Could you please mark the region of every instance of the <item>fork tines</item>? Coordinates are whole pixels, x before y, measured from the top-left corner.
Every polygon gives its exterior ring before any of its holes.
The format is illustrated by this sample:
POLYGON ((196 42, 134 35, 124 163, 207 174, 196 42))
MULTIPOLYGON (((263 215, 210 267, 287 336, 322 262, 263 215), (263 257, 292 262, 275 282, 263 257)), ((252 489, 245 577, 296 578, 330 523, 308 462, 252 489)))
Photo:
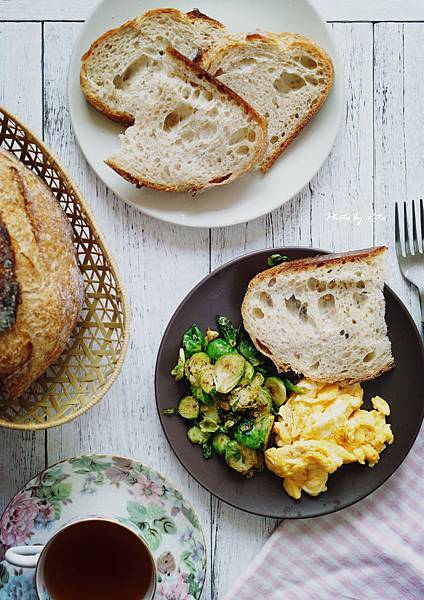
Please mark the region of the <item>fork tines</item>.
POLYGON ((403 237, 401 234, 402 229, 400 223, 399 211, 399 206, 397 202, 395 204, 395 245, 398 256, 405 256, 424 253, 424 211, 423 200, 420 198, 419 217, 419 231, 417 231, 417 222, 415 204, 414 199, 412 202, 412 239, 410 236, 410 229, 408 221, 408 210, 406 201, 403 204, 403 237))

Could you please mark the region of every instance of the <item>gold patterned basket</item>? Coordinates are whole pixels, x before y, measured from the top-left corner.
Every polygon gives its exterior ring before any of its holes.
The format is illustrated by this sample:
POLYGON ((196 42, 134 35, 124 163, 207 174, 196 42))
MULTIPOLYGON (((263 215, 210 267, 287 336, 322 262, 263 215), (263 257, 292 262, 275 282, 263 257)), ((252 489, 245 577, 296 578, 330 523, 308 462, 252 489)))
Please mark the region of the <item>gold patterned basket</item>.
POLYGON ((86 286, 86 296, 82 315, 64 352, 39 380, 17 401, 10 403, 0 396, 0 427, 25 430, 45 429, 67 423, 87 411, 103 397, 118 375, 124 359, 128 343, 129 329, 127 303, 114 262, 87 206, 66 172, 41 141, 4 108, 0 107, 0 145, 11 152, 46 183, 60 203, 72 226, 80 266, 86 286))

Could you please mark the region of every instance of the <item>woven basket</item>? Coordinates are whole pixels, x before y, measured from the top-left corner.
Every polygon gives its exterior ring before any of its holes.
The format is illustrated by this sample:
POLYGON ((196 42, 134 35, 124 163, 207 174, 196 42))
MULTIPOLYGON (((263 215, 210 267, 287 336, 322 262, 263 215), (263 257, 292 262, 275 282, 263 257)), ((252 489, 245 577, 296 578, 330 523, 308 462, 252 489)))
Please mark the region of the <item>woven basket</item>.
POLYGON ((0 427, 25 430, 45 429, 67 423, 87 411, 101 399, 116 379, 122 365, 127 347, 129 334, 127 303, 114 262, 87 206, 66 172, 41 141, 4 108, 0 107, 0 145, 11 152, 47 184, 59 202, 72 225, 79 262, 86 286, 86 296, 82 315, 65 350, 55 363, 29 389, 19 400, 12 403, 0 396, 0 427))

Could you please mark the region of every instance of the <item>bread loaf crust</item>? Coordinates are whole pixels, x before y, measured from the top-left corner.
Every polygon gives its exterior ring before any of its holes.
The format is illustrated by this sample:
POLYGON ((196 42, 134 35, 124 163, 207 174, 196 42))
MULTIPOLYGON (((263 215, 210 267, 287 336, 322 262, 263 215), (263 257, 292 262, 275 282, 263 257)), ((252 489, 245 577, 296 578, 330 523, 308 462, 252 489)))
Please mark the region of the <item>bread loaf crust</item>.
POLYGON ((0 217, 0 333, 9 329, 16 323, 16 316, 19 299, 19 285, 16 278, 15 269, 15 260, 11 240, 8 232, 3 222, 0 217))
POLYGON ((19 301, 14 325, 0 333, 0 384, 9 399, 16 400, 61 354, 80 315, 84 297, 84 284, 77 262, 70 224, 53 194, 37 176, 31 172, 11 154, 0 150, 0 218, 11 242, 15 265, 15 275, 19 288, 19 301))

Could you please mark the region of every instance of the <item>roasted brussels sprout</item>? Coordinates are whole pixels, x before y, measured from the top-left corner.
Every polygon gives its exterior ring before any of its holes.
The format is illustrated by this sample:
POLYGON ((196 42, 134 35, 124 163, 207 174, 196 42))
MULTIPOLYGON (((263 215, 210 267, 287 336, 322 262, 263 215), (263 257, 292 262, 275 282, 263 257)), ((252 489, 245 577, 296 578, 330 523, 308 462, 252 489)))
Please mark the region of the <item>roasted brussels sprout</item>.
POLYGON ((290 380, 286 379, 284 379, 284 383, 287 389, 295 393, 300 394, 304 393, 305 391, 305 389, 303 387, 293 384, 290 380))
POLYGON ((258 466, 259 462, 257 451, 241 445, 237 441, 233 440, 226 444, 225 451, 225 459, 229 467, 245 475, 250 475, 253 469, 258 466))
POLYGON ((226 394, 235 388, 244 375, 245 361, 243 357, 236 353, 232 353, 220 357, 215 364, 215 386, 217 393, 226 394))
POLYGON ((203 433, 214 433, 218 430, 219 426, 217 422, 209 417, 204 417, 201 422, 200 420, 199 427, 203 433))
POLYGON ((242 380, 240 381, 240 385, 248 385, 252 382, 255 375, 255 370, 251 363, 246 360, 245 361, 245 368, 242 380))
POLYGON ((237 441, 248 448, 264 450, 267 446, 274 422, 274 418, 271 414, 256 420, 248 418, 240 422, 236 427, 234 432, 234 436, 237 441))
POLYGON ((197 325, 193 324, 185 333, 183 336, 183 340, 182 342, 186 357, 191 357, 193 354, 201 352, 205 347, 205 337, 203 333, 197 325))
POLYGON ((215 362, 221 357, 225 355, 233 352, 234 350, 226 341, 220 338, 217 338, 208 344, 206 352, 213 362, 215 362))
POLYGON ((197 352, 190 357, 185 363, 185 375, 191 385, 196 386, 198 385, 198 376, 201 371, 210 365, 211 362, 209 357, 206 353, 202 352, 197 352))
POLYGON ((263 387, 260 387, 258 395, 256 401, 257 408, 261 415, 271 414, 273 410, 273 403, 271 395, 267 389, 263 387))
POLYGON ((260 356, 243 326, 241 325, 238 340, 237 349, 240 354, 255 367, 259 366, 262 361, 260 356))
POLYGON ((287 398, 286 386, 283 380, 278 377, 273 376, 266 379, 264 385, 271 395, 274 404, 277 410, 286 402, 287 398))
POLYGON ((260 389, 264 380, 263 376, 259 373, 257 373, 250 385, 237 387, 230 393, 229 398, 230 404, 233 411, 242 411, 256 406, 256 400, 260 391, 260 389))
POLYGON ((225 454, 225 450, 227 443, 231 441, 231 440, 230 436, 225 433, 221 432, 218 432, 213 436, 212 441, 212 445, 214 449, 217 454, 222 456, 225 454))
POLYGON ((212 394, 215 390, 215 382, 214 375, 215 371, 213 365, 209 365, 204 368, 198 373, 198 382, 201 388, 206 394, 212 394))
POLYGON ((231 321, 228 317, 222 316, 217 316, 217 323, 223 338, 230 346, 234 348, 237 343, 237 339, 239 331, 233 325, 231 321))
POLYGON ((208 328, 205 338, 207 344, 208 344, 214 340, 219 337, 219 332, 212 330, 208 328))
POLYGON ((200 386, 192 386, 191 389, 191 395, 198 400, 198 402, 206 406, 211 406, 213 402, 212 398, 206 393, 203 390, 200 386))
POLYGON ((216 402, 212 400, 211 404, 208 406, 202 406, 200 409, 202 414, 206 419, 206 417, 220 424, 221 420, 218 412, 218 408, 216 402))
POLYGON ((188 430, 187 435, 188 439, 194 444, 202 444, 206 443, 209 439, 211 433, 203 432, 198 426, 194 425, 188 430))
POLYGON ((172 375, 175 377, 176 381, 183 379, 184 375, 184 369, 186 360, 185 357, 185 353, 183 348, 180 348, 179 353, 179 357, 177 365, 175 366, 171 372, 171 376, 172 375))
POLYGON ((178 412, 180 415, 182 417, 189 420, 192 420, 197 418, 199 414, 199 404, 197 400, 192 396, 186 396, 179 401, 178 408, 178 412))
POLYGON ((276 266, 285 262, 287 262, 290 260, 287 256, 279 254, 274 254, 270 256, 269 256, 267 260, 267 265, 270 267, 276 266))
POLYGON ((207 460, 211 458, 214 452, 214 449, 210 439, 208 441, 201 445, 202 449, 203 458, 207 460))

